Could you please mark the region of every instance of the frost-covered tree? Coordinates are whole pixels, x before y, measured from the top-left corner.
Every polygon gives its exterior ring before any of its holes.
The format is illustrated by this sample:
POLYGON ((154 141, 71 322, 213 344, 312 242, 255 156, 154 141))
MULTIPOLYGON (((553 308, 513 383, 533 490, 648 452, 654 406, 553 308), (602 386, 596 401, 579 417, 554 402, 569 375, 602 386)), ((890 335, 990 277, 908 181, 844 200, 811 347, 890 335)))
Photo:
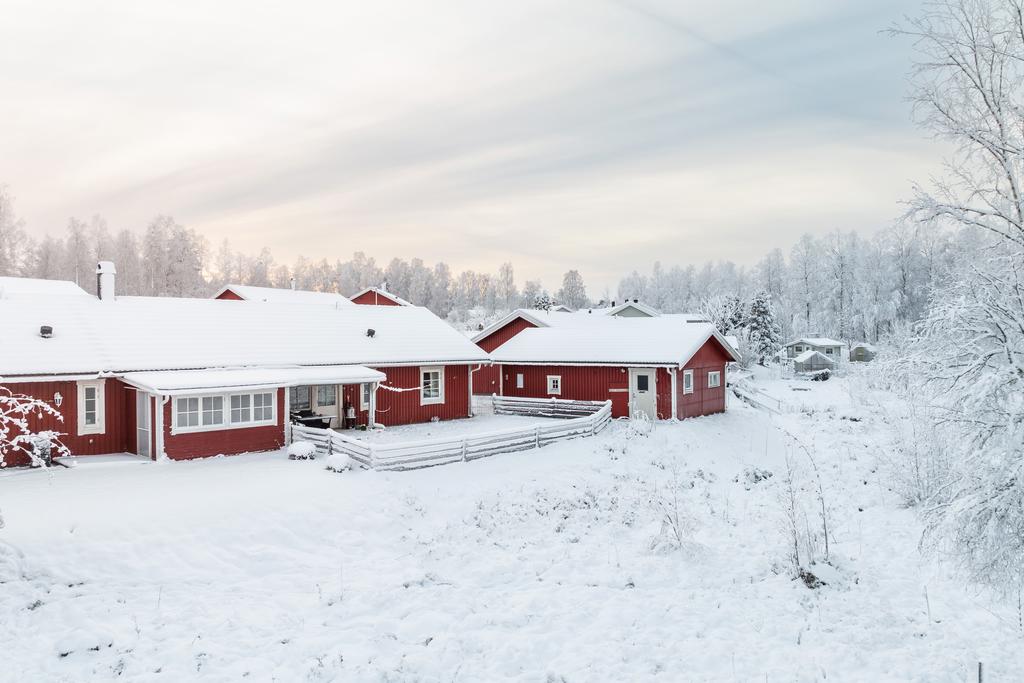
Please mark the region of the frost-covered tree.
POLYGON ((0 276, 18 275, 21 271, 24 257, 22 251, 25 241, 24 222, 16 216, 11 195, 5 185, 0 185, 0 276))
POLYGON ((959 228, 964 236, 961 259, 933 297, 926 326, 906 362, 916 362, 932 405, 933 427, 948 434, 944 443, 954 465, 947 482, 926 505, 928 540, 955 550, 976 579, 1020 591, 1024 583, 1024 399, 1024 196, 1022 192, 1024 149, 1024 10, 1015 0, 952 0, 928 5, 926 12, 896 33, 912 36, 920 55, 914 76, 915 113, 923 126, 952 143, 955 152, 947 164, 947 179, 916 189, 911 214, 922 223, 942 222, 959 228), (971 245, 971 234, 987 236, 979 245, 971 245))
POLYGON ((51 455, 69 455, 69 451, 60 440, 59 433, 53 430, 32 431, 31 417, 47 417, 59 422, 63 422, 63 418, 59 411, 48 403, 30 396, 14 393, 4 387, 0 387, 0 467, 5 467, 13 457, 18 455, 27 456, 33 465, 40 466, 47 464, 40 454, 44 447, 48 447, 51 455))
POLYGON ((562 286, 559 290, 556 296, 560 303, 573 309, 578 309, 585 308, 589 303, 583 278, 578 270, 573 269, 566 272, 563 277, 562 286))
POLYGON ((759 364, 764 365, 766 360, 771 358, 780 350, 782 342, 781 334, 772 304, 771 296, 766 290, 762 290, 754 296, 749 305, 745 325, 748 347, 756 357, 759 364))

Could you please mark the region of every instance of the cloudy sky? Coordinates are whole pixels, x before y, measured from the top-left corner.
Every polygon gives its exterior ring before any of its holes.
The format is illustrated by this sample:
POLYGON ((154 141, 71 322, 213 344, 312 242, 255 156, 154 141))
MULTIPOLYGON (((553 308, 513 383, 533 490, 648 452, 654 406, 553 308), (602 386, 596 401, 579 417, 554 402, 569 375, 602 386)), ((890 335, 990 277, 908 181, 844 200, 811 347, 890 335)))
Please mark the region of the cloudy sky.
POLYGON ((70 216, 104 215, 112 228, 141 227, 156 213, 167 213, 205 234, 214 246, 227 236, 236 248, 255 251, 266 244, 283 261, 298 255, 344 257, 359 249, 384 262, 393 256, 445 260, 455 269, 494 270, 505 259, 515 262, 519 278, 540 277, 553 286, 567 267, 578 267, 595 291, 632 268, 720 259, 752 264, 772 246, 788 247, 801 233, 846 229, 872 231, 892 220, 911 182, 938 170, 940 149, 912 126, 905 96, 910 47, 879 32, 920 5, 907 0, 752 1, 632 0, 289 2, 5 2, 0 31, 0 182, 10 186, 18 210, 34 233, 61 232, 70 216))

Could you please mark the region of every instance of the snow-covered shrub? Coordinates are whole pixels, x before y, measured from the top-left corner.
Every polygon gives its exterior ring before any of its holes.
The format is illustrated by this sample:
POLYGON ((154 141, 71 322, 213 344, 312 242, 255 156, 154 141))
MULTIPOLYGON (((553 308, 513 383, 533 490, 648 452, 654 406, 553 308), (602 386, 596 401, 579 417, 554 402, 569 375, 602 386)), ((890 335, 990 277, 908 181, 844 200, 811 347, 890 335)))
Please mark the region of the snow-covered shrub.
POLYGON ((314 459, 316 456, 316 447, 314 443, 303 441, 296 441, 289 445, 287 451, 289 459, 296 460, 301 460, 314 459))
POLYGON ((342 472, 353 468, 353 464, 349 456, 343 453, 333 453, 327 457, 326 467, 327 469, 335 472, 342 472))
POLYGON ((827 381, 831 378, 832 372, 828 369, 824 369, 813 373, 810 376, 810 381, 821 382, 827 381))
POLYGON ((629 439, 648 436, 652 431, 654 427, 653 421, 642 411, 636 411, 631 417, 628 424, 628 430, 626 436, 629 439))

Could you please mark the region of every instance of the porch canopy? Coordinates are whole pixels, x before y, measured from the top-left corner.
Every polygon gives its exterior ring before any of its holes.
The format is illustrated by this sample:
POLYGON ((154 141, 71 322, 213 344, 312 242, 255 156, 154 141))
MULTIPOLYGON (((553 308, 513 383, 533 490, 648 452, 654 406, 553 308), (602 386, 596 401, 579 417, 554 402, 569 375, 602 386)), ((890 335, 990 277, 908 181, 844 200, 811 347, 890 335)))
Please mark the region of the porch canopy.
POLYGON ((336 385, 381 382, 386 378, 381 372, 359 365, 328 366, 223 368, 190 370, 175 370, 127 373, 120 377, 125 383, 150 393, 169 396, 221 391, 252 390, 311 385, 336 385))

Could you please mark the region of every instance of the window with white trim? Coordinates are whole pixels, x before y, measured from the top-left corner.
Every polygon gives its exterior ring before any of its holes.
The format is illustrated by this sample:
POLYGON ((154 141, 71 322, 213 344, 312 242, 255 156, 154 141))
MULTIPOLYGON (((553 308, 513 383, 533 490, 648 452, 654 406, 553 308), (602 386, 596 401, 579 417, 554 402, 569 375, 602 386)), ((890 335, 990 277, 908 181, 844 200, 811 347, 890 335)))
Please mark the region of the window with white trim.
POLYGON ((175 402, 176 408, 176 416, 174 422, 175 426, 180 429, 194 428, 199 426, 200 412, 200 401, 198 397, 178 397, 175 402))
POLYGON ((420 368, 421 378, 421 405, 436 404, 444 403, 444 376, 443 367, 425 368, 420 368))
POLYGON ((224 400, 224 396, 206 396, 201 399, 202 408, 201 421, 202 426, 218 426, 224 424, 224 409, 223 411, 224 400))
POLYGON ((80 381, 77 386, 78 430, 78 435, 97 434, 105 433, 105 407, 104 380, 80 381))
POLYGON ((709 371, 707 376, 708 388, 718 388, 721 384, 721 371, 709 371))
POLYGON ((372 383, 361 383, 361 397, 360 408, 365 411, 369 410, 372 388, 372 383))
POLYGON ((516 389, 524 389, 524 373, 516 373, 516 389))
POLYGON ((694 385, 693 381, 694 377, 693 370, 692 369, 688 370, 683 370, 683 394, 692 394, 694 390, 694 385))
POLYGON ((561 377, 556 375, 547 375, 547 394, 561 394, 561 377))
POLYGON ((231 409, 230 419, 232 424, 247 423, 252 421, 252 396, 248 394, 237 394, 230 397, 230 411, 231 409))
POLYGON ((332 407, 337 405, 337 385, 317 385, 317 407, 332 407))
POLYGON ((252 394, 253 404, 253 422, 260 423, 271 423, 276 422, 275 415, 275 392, 252 394))
POLYGON ((275 392, 259 392, 255 393, 174 397, 173 405, 174 412, 173 419, 174 432, 207 431, 273 425, 277 423, 275 405, 275 392))

